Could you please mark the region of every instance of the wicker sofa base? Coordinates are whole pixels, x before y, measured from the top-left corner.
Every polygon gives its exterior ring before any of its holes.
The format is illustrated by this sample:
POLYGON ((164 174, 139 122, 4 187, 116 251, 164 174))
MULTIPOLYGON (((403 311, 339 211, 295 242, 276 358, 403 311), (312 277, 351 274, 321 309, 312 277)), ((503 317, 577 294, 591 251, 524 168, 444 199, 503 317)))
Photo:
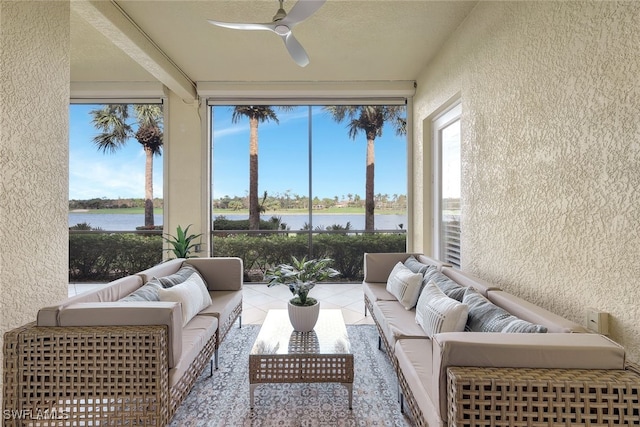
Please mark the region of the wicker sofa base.
POLYGON ((625 370, 595 370, 454 367, 448 369, 448 408, 449 426, 548 426, 553 425, 572 426, 585 426, 640 425, 640 376, 633 366, 625 370))
POLYGON ((31 426, 46 427, 50 426, 113 425, 165 426, 189 392, 202 371, 209 363, 216 349, 217 333, 211 337, 188 370, 174 387, 169 387, 168 364, 167 328, 163 326, 48 327, 38 327, 32 323, 5 333, 4 344, 3 422, 6 427, 31 426))
POLYGON ((32 323, 5 333, 4 342, 4 387, 3 410, 4 426, 17 426, 132 425, 164 426, 168 420, 170 395, 168 381, 167 329, 163 326, 75 327, 38 327, 32 323))

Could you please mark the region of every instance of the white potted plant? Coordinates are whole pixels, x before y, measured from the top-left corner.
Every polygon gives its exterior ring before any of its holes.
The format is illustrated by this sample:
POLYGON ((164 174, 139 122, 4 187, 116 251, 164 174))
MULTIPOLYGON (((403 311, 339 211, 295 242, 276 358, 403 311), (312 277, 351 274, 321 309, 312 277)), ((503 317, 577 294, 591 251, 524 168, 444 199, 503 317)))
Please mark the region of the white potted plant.
POLYGON ((264 277, 269 287, 281 284, 287 285, 294 297, 289 300, 288 307, 289 317, 294 330, 300 332, 308 332, 314 329, 319 314, 319 302, 314 298, 308 296, 309 291, 314 287, 317 282, 338 276, 340 272, 328 266, 334 261, 330 258, 306 260, 306 256, 300 260, 292 256, 292 264, 281 264, 267 270, 264 277))

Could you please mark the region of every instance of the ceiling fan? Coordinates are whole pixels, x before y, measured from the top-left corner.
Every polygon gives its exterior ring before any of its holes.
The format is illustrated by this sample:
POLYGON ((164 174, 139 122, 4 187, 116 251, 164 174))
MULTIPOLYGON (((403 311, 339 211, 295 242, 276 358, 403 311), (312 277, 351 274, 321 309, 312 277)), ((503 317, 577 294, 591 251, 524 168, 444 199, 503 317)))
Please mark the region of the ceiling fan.
POLYGON ((327 1, 325 0, 298 0, 288 14, 283 7, 283 0, 279 0, 280 6, 270 23, 231 23, 212 20, 207 21, 214 25, 226 28, 245 30, 265 30, 273 32, 281 37, 289 53, 293 59, 299 66, 304 67, 309 64, 309 58, 306 52, 302 46, 294 36, 292 30, 296 25, 310 17, 314 13, 327 1))

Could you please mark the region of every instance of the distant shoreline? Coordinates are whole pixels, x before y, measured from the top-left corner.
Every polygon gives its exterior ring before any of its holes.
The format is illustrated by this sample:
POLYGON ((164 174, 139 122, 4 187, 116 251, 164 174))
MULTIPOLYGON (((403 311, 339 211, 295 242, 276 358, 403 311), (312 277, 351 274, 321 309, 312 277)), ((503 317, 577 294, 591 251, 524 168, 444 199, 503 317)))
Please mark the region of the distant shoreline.
MULTIPOLYGON (((113 209, 75 209, 69 210, 69 213, 96 214, 144 214, 144 208, 115 208, 113 209)), ((352 208, 329 208, 325 209, 314 209, 313 214, 330 215, 355 215, 359 214, 364 215, 364 209, 352 208)), ((273 216, 284 215, 308 215, 309 210, 294 209, 289 210, 282 210, 262 212, 261 217, 266 218, 273 216)), ((248 215, 250 213, 246 210, 213 210, 213 219, 219 216, 234 215, 248 215)), ((375 212, 376 215, 405 215, 407 211, 393 210, 387 210, 377 209, 375 212)), ((163 209, 157 207, 154 211, 154 215, 163 215, 163 209)))

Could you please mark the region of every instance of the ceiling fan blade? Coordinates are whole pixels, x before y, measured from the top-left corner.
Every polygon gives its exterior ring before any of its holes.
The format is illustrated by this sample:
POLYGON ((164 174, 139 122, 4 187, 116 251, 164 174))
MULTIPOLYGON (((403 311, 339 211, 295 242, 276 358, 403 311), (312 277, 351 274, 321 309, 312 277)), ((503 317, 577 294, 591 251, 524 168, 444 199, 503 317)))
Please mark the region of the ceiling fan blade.
POLYGON ((233 29, 244 30, 261 30, 274 31, 275 24, 271 23, 234 23, 217 21, 211 20, 207 21, 212 24, 220 27, 233 29))
POLYGON ((304 67, 309 64, 309 58, 305 50, 291 32, 287 34, 282 36, 286 47, 290 55, 293 59, 299 66, 304 67))
POLYGON ((310 17, 313 14, 327 1, 325 0, 298 0, 296 4, 292 8, 289 12, 286 17, 281 20, 281 23, 290 27, 290 28, 310 17))

